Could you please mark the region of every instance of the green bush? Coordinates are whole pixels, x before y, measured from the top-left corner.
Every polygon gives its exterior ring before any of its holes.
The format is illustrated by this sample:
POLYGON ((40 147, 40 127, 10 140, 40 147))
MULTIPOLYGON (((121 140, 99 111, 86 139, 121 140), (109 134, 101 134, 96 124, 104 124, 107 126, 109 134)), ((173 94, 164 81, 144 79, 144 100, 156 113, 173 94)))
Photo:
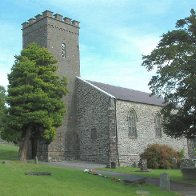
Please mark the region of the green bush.
POLYGON ((144 151, 140 156, 141 159, 147 159, 147 167, 149 168, 156 169, 161 168, 159 169, 164 169, 175 168, 179 166, 180 157, 178 152, 176 151, 172 148, 166 145, 156 144, 150 144, 152 145, 148 145, 146 149, 144 151))

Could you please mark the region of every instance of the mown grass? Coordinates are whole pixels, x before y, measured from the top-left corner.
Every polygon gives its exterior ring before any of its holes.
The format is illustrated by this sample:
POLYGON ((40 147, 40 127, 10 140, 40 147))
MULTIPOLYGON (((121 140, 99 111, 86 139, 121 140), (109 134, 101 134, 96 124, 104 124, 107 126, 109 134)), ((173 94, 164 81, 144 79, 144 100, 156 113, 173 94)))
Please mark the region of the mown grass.
POLYGON ((14 160, 18 159, 18 146, 17 146, 13 144, 0 144, 0 160, 14 160))
POLYGON ((172 192, 168 192, 162 191, 157 187, 149 185, 144 185, 140 186, 136 185, 126 185, 120 182, 115 182, 108 178, 104 178, 99 176, 91 175, 78 170, 56 167, 40 164, 24 163, 13 159, 17 157, 17 148, 12 146, 0 145, 0 159, 2 160, 7 159, 7 161, 0 161, 0 196, 30 196, 34 195, 39 196, 78 196, 98 196, 123 195, 136 196, 136 191, 141 190, 149 191, 151 196, 173 196, 178 194, 172 192), (50 176, 33 176, 25 175, 25 172, 50 172, 53 174, 50 176), (8 154, 5 153, 7 147, 8 154))

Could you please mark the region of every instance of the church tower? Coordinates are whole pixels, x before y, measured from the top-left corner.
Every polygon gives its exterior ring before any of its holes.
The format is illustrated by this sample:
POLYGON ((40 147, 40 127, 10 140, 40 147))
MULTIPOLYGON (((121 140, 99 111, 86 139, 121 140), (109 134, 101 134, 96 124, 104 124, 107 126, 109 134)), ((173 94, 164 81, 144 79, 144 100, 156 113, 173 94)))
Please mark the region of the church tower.
POLYGON ((58 70, 57 72, 60 77, 65 76, 68 82, 68 94, 63 99, 66 106, 66 113, 63 124, 60 128, 58 128, 55 140, 51 144, 47 145, 44 141, 39 141, 33 142, 32 149, 32 153, 37 155, 41 160, 52 161, 58 161, 66 159, 73 159, 78 158, 79 154, 79 146, 78 137, 75 125, 76 125, 75 98, 75 80, 76 76, 80 76, 79 40, 79 22, 63 16, 59 14, 53 14, 53 12, 46 10, 41 14, 35 16, 35 18, 32 18, 22 24, 23 38, 23 48, 25 48, 29 43, 34 42, 38 44, 43 47, 45 47, 54 55, 58 62, 57 64, 58 70))

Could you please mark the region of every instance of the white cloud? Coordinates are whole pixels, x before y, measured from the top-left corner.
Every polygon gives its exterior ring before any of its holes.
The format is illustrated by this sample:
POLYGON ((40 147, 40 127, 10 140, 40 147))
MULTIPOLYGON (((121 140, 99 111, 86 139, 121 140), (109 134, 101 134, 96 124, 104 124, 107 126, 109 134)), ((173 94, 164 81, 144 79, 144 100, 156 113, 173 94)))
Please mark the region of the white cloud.
MULTIPOLYGON (((90 0, 92 1, 86 0, 75 0, 69 1, 61 0, 55 1, 57 0, 49 0, 47 3, 54 5, 56 7, 61 7, 66 5, 67 6, 74 7, 76 9, 86 8, 88 9, 92 7, 95 9, 97 7, 110 7, 108 8, 117 7, 121 7, 127 5, 131 3, 136 2, 136 0, 125 0, 118 2, 120 1, 112 0, 106 0, 108 1, 102 0, 90 0)), ((46 1, 47 0, 43 0, 42 2, 46 2, 46 1)))
POLYGON ((2 73, 1 71, 0 80, 0 85, 6 87, 8 85, 7 74, 8 73, 4 72, 2 73))
POLYGON ((8 73, 10 73, 11 68, 14 63, 14 55, 18 54, 20 50, 21 44, 21 31, 19 27, 19 24, 18 26, 11 23, 0 20, 1 25, 1 29, 5 29, 0 31, 0 38, 1 36, 0 43, 0 85, 6 87, 8 83, 7 76, 8 73))
POLYGON ((98 81, 101 82, 129 88, 144 91, 149 91, 148 87, 147 85, 150 79, 152 74, 147 72, 144 67, 141 66, 141 61, 135 60, 135 61, 131 59, 133 57, 123 59, 113 58, 102 58, 101 56, 94 54, 89 55, 87 51, 81 60, 81 74, 82 78, 94 81, 98 81))
MULTIPOLYGON (((147 54, 155 47, 159 39, 158 29, 151 24, 151 23, 155 18, 150 21, 146 21, 142 17, 146 14, 151 16, 161 14, 167 11, 170 5, 170 1, 166 0, 162 2, 154 0, 149 2, 145 1, 127 0, 118 1, 114 0, 104 1, 106 0, 76 0, 68 1, 62 0, 36 1, 25 0, 23 5, 21 5, 20 1, 17 1, 20 7, 26 8, 34 7, 34 9, 45 7, 44 9, 50 9, 53 11, 78 20, 81 22, 80 51, 81 49, 81 73, 84 78, 88 78, 92 80, 96 80, 137 89, 138 88, 142 90, 148 88, 147 85, 150 75, 141 65, 141 60, 142 54, 147 54), (158 32, 155 34, 151 32, 158 32)), ((0 21, 6 31, 0 31, 1 40, 0 41, 0 48, 2 52, 0 54, 0 70, 2 83, 6 84, 6 75, 10 70, 13 63, 13 55, 18 54, 21 47, 21 37, 20 24, 17 26, 0 21)))
POLYGON ((123 55, 129 55, 129 56, 133 54, 132 52, 136 53, 140 55, 144 54, 145 55, 149 53, 155 48, 158 43, 159 39, 160 39, 158 34, 157 33, 155 34, 145 32, 141 32, 140 29, 134 28, 136 29, 132 29, 129 27, 124 27, 119 27, 112 30, 109 36, 114 41, 112 42, 113 46, 111 47, 115 47, 117 51, 118 51, 123 55))
POLYGON ((134 44, 143 55, 147 55, 148 54, 157 46, 159 39, 160 38, 153 36, 149 35, 145 35, 147 36, 139 37, 135 38, 134 40, 134 44))
POLYGON ((148 1, 138 1, 138 4, 141 8, 141 10, 144 10, 152 15, 160 15, 166 13, 171 7, 171 5, 175 2, 173 2, 170 0, 159 1, 155 0, 151 0, 150 2, 148 1))
MULTIPOLYGON (((105 48, 101 49, 106 52, 105 56, 103 51, 100 55, 95 49, 96 46, 89 46, 82 44, 80 48, 82 56, 81 61, 81 73, 83 78, 88 80, 98 81, 111 84, 143 91, 148 91, 148 83, 153 73, 148 73, 146 69, 141 66, 142 60, 142 54, 146 55, 152 51, 156 46, 158 42, 159 38, 157 35, 151 34, 143 34, 137 31, 137 29, 133 30, 129 28, 125 27, 118 27, 120 28, 115 28, 110 31, 103 31, 103 40, 107 43, 105 48), (107 55, 108 49, 110 52, 108 56, 107 55)), ((101 44, 98 43, 97 47, 101 47, 101 44)))
POLYGON ((8 70, 6 71, 10 70, 10 65, 12 65, 14 61, 14 56, 12 51, 7 49, 8 48, 4 49, 0 48, 1 53, 0 54, 0 69, 3 70, 8 70))
POLYGON ((8 85, 7 74, 10 73, 10 70, 14 62, 14 56, 13 56, 11 51, 5 50, 0 50, 1 51, 3 51, 0 54, 0 85, 6 87, 8 85))

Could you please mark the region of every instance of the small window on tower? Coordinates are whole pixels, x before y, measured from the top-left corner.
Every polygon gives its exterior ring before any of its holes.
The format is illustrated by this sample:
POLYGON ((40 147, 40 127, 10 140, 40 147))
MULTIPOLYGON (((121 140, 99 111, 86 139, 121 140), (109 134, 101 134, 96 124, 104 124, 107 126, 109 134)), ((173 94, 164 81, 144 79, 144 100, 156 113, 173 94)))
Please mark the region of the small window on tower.
POLYGON ((65 58, 66 58, 66 44, 64 43, 62 43, 62 57, 65 58))
POLYGON ((96 128, 92 128, 91 131, 91 139, 93 140, 97 139, 97 132, 96 128))

